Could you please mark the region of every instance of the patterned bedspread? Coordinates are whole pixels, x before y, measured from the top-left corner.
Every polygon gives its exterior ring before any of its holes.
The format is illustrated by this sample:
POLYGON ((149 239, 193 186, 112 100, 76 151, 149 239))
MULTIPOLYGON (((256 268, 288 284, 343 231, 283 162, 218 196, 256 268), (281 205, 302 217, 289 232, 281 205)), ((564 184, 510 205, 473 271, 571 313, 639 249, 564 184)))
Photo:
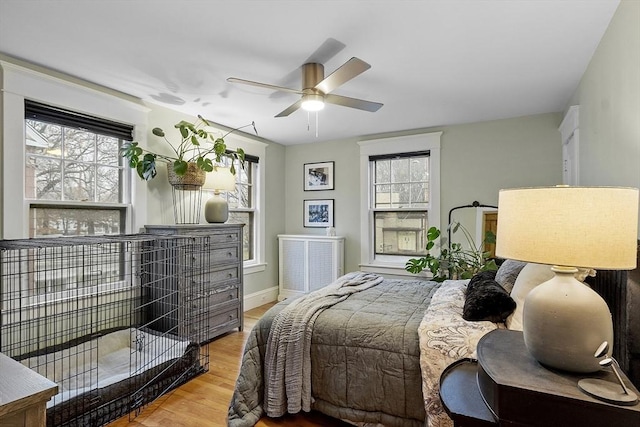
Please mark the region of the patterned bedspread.
POLYGON ((444 369, 450 364, 459 359, 467 357, 476 358, 476 345, 482 336, 491 331, 498 328, 498 324, 486 321, 467 321, 462 318, 462 314, 464 303, 464 295, 468 281, 445 281, 433 296, 431 304, 425 312, 424 317, 418 329, 420 344, 420 366, 422 375, 425 410, 428 415, 428 427, 452 427, 453 423, 444 410, 439 397, 439 378, 444 369))

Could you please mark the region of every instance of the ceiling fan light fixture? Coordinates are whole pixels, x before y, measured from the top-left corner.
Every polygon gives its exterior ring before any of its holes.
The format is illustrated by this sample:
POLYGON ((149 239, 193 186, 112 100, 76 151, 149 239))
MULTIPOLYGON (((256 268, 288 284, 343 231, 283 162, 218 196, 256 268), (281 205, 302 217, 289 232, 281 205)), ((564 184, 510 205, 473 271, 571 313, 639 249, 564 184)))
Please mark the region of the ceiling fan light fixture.
POLYGON ((322 110, 324 107, 324 101, 322 95, 316 94, 304 94, 302 98, 301 108, 307 111, 313 112, 322 110))

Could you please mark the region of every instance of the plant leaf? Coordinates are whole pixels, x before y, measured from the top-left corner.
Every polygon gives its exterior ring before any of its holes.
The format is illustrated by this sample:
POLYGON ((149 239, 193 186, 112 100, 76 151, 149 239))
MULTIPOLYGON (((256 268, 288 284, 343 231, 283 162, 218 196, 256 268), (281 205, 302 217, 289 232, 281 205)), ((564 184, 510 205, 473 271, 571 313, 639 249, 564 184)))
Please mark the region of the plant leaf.
POLYGON ((159 137, 164 137, 165 135, 164 131, 160 128, 156 127, 157 128, 153 128, 152 131, 153 134, 159 137))
POLYGON ((177 176, 183 176, 186 172, 188 168, 188 164, 186 161, 182 160, 175 160, 173 164, 173 169, 177 176))
POLYGON ((436 239, 440 236, 440 231, 438 228, 434 227, 430 227, 427 232, 427 239, 430 241, 432 241, 436 239))

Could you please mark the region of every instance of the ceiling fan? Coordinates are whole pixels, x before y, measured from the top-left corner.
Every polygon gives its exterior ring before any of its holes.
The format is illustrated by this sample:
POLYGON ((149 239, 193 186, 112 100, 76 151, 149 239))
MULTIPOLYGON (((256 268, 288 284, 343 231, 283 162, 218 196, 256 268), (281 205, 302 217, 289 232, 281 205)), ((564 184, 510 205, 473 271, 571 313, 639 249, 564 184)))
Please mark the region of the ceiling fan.
POLYGON ((227 82, 245 84, 279 91, 299 94, 302 98, 274 117, 286 117, 300 108, 309 111, 318 111, 324 108, 324 103, 329 103, 367 111, 374 112, 381 108, 384 104, 338 95, 331 93, 337 88, 370 68, 369 64, 356 57, 353 57, 328 76, 324 78, 324 67, 321 63, 310 62, 302 65, 302 90, 299 90, 263 83, 232 77, 227 78, 227 82))

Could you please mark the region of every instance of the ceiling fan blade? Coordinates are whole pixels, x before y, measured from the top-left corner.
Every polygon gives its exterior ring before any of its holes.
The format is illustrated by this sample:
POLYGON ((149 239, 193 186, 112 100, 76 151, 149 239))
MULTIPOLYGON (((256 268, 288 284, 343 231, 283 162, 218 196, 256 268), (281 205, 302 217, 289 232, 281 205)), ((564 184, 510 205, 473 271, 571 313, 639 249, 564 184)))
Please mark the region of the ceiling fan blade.
MULTIPOLYGON (((324 64, 336 55, 346 47, 345 44, 333 38, 328 38, 302 63, 315 63, 324 64)), ((300 66, 278 81, 278 84, 287 86, 296 85, 300 85, 300 66)), ((287 95, 282 92, 276 91, 269 95, 269 99, 278 99, 287 95)))
POLYGON ((353 57, 332 73, 317 84, 315 88, 326 94, 327 94, 334 90, 341 85, 357 76, 372 67, 367 63, 355 57, 353 57))
POLYGON ((332 38, 328 38, 303 62, 306 63, 317 63, 324 64, 336 55, 346 47, 344 43, 332 38))
POLYGON ((284 87, 263 83, 243 79, 232 77, 230 77, 226 80, 231 83, 237 83, 249 85, 269 89, 279 91, 294 93, 299 94, 303 94, 302 91, 284 87))
POLYGON ((379 110, 384 104, 380 103, 369 101, 353 98, 332 94, 327 94, 324 98, 325 102, 347 107, 354 108, 371 112, 375 112, 379 110))
POLYGON ((276 118, 279 117, 286 117, 300 108, 302 103, 302 99, 301 99, 296 102, 288 107, 280 113, 275 116, 276 118))

